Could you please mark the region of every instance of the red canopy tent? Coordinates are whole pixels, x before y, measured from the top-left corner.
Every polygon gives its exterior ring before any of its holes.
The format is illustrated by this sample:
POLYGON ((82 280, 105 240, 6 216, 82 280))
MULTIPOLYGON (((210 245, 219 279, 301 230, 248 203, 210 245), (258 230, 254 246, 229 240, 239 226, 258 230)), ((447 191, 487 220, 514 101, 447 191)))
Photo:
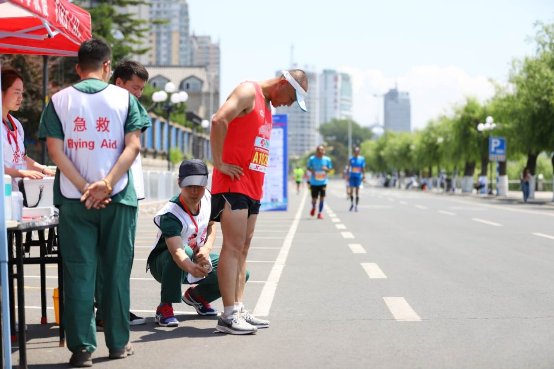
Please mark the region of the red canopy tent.
MULTIPOLYGON (((89 13, 66 0, 0 0, 0 54, 25 54, 63 56, 75 56, 81 43, 91 38, 91 19, 89 13)), ((9 301, 7 284, 8 280, 8 262, 6 221, 5 216, 0 216, 0 272, 2 308, 1 312, 2 326, 2 356, 3 368, 11 368, 11 349, 9 315, 9 301)), ((27 368, 25 353, 20 352, 20 368, 27 368)), ((3 163, 3 140, 0 139, 0 163, 3 163)), ((0 208, 3 213, 5 207, 4 196, 0 197, 0 208)), ((3 195, 4 181, 3 174, 0 178, 0 189, 3 195)))
POLYGON ((0 54, 25 54, 66 56, 75 55, 81 43, 91 38, 91 21, 89 13, 66 0, 0 0, 0 54))

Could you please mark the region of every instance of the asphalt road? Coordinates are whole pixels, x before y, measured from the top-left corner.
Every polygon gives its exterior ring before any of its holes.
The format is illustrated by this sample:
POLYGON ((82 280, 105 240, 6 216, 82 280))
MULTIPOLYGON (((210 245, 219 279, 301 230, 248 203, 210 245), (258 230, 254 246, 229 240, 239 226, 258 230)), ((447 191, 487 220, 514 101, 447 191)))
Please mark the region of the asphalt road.
MULTIPOLYGON (((307 190, 289 195, 290 211, 260 214, 248 263, 251 279, 246 288, 245 305, 271 321, 271 327, 251 336, 231 336, 214 333, 216 319, 199 317, 185 304, 174 305, 180 324, 176 329, 156 327, 152 318, 159 299, 159 286, 145 270, 145 260, 155 236, 155 229, 151 219, 157 206, 150 204, 141 209, 131 284, 132 311, 151 318, 147 325, 132 327, 132 340, 137 354, 124 360, 108 361, 103 333, 99 333, 99 349, 93 356, 95 368, 315 368, 446 368, 491 369, 554 368, 554 286, 552 282, 554 267, 554 206, 492 201, 459 196, 373 188, 363 188, 358 212, 349 212, 343 181, 332 181, 329 186, 324 220, 309 217, 310 202, 307 190)), ((29 344, 29 362, 32 368, 64 368, 69 358, 67 349, 58 347, 56 325, 39 326, 39 289, 38 268, 26 266, 26 286, 29 344)), ((49 296, 55 284, 56 268, 48 268, 49 296)), ((13 361, 17 364, 18 356, 14 349, 13 361)), ((53 320, 53 311, 49 310, 49 321, 53 320)), ((221 309, 220 299, 214 305, 221 309)))

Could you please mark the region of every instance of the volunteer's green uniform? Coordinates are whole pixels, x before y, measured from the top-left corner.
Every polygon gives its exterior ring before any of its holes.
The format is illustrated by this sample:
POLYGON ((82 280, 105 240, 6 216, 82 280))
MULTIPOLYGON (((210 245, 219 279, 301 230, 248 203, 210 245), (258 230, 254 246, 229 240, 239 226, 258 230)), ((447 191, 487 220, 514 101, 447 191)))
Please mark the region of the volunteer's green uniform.
MULTIPOLYGON (((99 264, 103 271, 105 284, 103 294, 106 345, 111 350, 119 350, 129 342, 129 281, 133 258, 138 202, 130 172, 125 187, 116 189, 118 183, 113 185, 115 194, 111 197, 111 203, 103 210, 87 210, 75 195, 75 188, 71 189, 74 195, 70 199, 62 194, 63 178, 58 169, 54 184, 54 203, 59 209, 59 234, 64 276, 64 322, 67 335, 68 350, 75 352, 83 348, 90 352, 95 351, 97 345, 93 306, 97 265, 99 264)), ((75 133, 64 131, 61 117, 69 113, 60 109, 56 110, 54 101, 50 101, 42 115, 39 134, 42 140, 51 137, 64 140, 64 149, 67 155, 76 155, 68 147, 67 136, 75 133)), ((123 127, 124 134, 147 128, 146 112, 132 95, 128 94, 129 98, 126 117, 123 127)), ((93 97, 107 89, 108 83, 94 79, 88 79, 69 87, 93 97)), ((114 137, 106 133, 97 133, 97 147, 100 146, 101 139, 107 137, 121 140, 122 136, 114 137)), ((95 122, 89 122, 89 130, 94 131, 95 122)), ((89 114, 107 114, 99 110, 89 114)), ((117 141, 124 146, 124 141, 117 141)))
MULTIPOLYGON (((185 252, 189 258, 193 259, 193 250, 188 244, 191 237, 198 240, 198 246, 202 246, 205 241, 211 207, 208 192, 201 201, 201 211, 207 212, 194 217, 198 225, 198 232, 197 237, 192 237, 196 232, 186 215, 182 221, 165 207, 155 216, 155 223, 160 229, 156 243, 148 258, 147 264, 153 277, 161 284, 161 303, 177 303, 182 301, 182 284, 190 284, 187 279, 188 274, 175 263, 164 239, 179 236, 183 239, 185 252)), ((212 302, 221 296, 217 277, 217 269, 219 258, 218 254, 210 253, 210 257, 213 269, 207 276, 198 282, 194 290, 195 295, 200 296, 208 302, 212 302)), ((175 204, 184 211, 177 195, 168 202, 175 204)))

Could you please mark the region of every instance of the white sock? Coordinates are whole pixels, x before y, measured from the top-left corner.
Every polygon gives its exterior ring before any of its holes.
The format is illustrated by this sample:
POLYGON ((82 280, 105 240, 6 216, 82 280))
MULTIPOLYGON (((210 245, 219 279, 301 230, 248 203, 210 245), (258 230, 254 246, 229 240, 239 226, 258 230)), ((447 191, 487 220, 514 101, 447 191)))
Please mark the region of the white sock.
POLYGON ((244 306, 243 302, 235 302, 235 306, 237 309, 237 311, 242 312, 240 311, 244 310, 244 306))
POLYGON ((224 310, 223 315, 226 317, 228 317, 232 315, 236 309, 234 305, 230 306, 224 306, 224 310))

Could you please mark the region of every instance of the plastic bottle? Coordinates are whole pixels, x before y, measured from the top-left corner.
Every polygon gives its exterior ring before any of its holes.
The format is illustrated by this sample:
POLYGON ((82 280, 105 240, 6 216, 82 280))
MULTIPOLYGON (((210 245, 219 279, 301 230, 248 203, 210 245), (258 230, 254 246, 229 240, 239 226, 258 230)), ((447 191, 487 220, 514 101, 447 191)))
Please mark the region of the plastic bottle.
POLYGON ((12 194, 12 219, 17 221, 21 221, 22 219, 23 203, 23 195, 21 192, 17 191, 13 191, 12 194))
POLYGON ((4 195, 5 217, 6 220, 10 220, 13 219, 12 216, 12 180, 11 176, 7 175, 4 175, 4 184, 5 188, 4 195))

